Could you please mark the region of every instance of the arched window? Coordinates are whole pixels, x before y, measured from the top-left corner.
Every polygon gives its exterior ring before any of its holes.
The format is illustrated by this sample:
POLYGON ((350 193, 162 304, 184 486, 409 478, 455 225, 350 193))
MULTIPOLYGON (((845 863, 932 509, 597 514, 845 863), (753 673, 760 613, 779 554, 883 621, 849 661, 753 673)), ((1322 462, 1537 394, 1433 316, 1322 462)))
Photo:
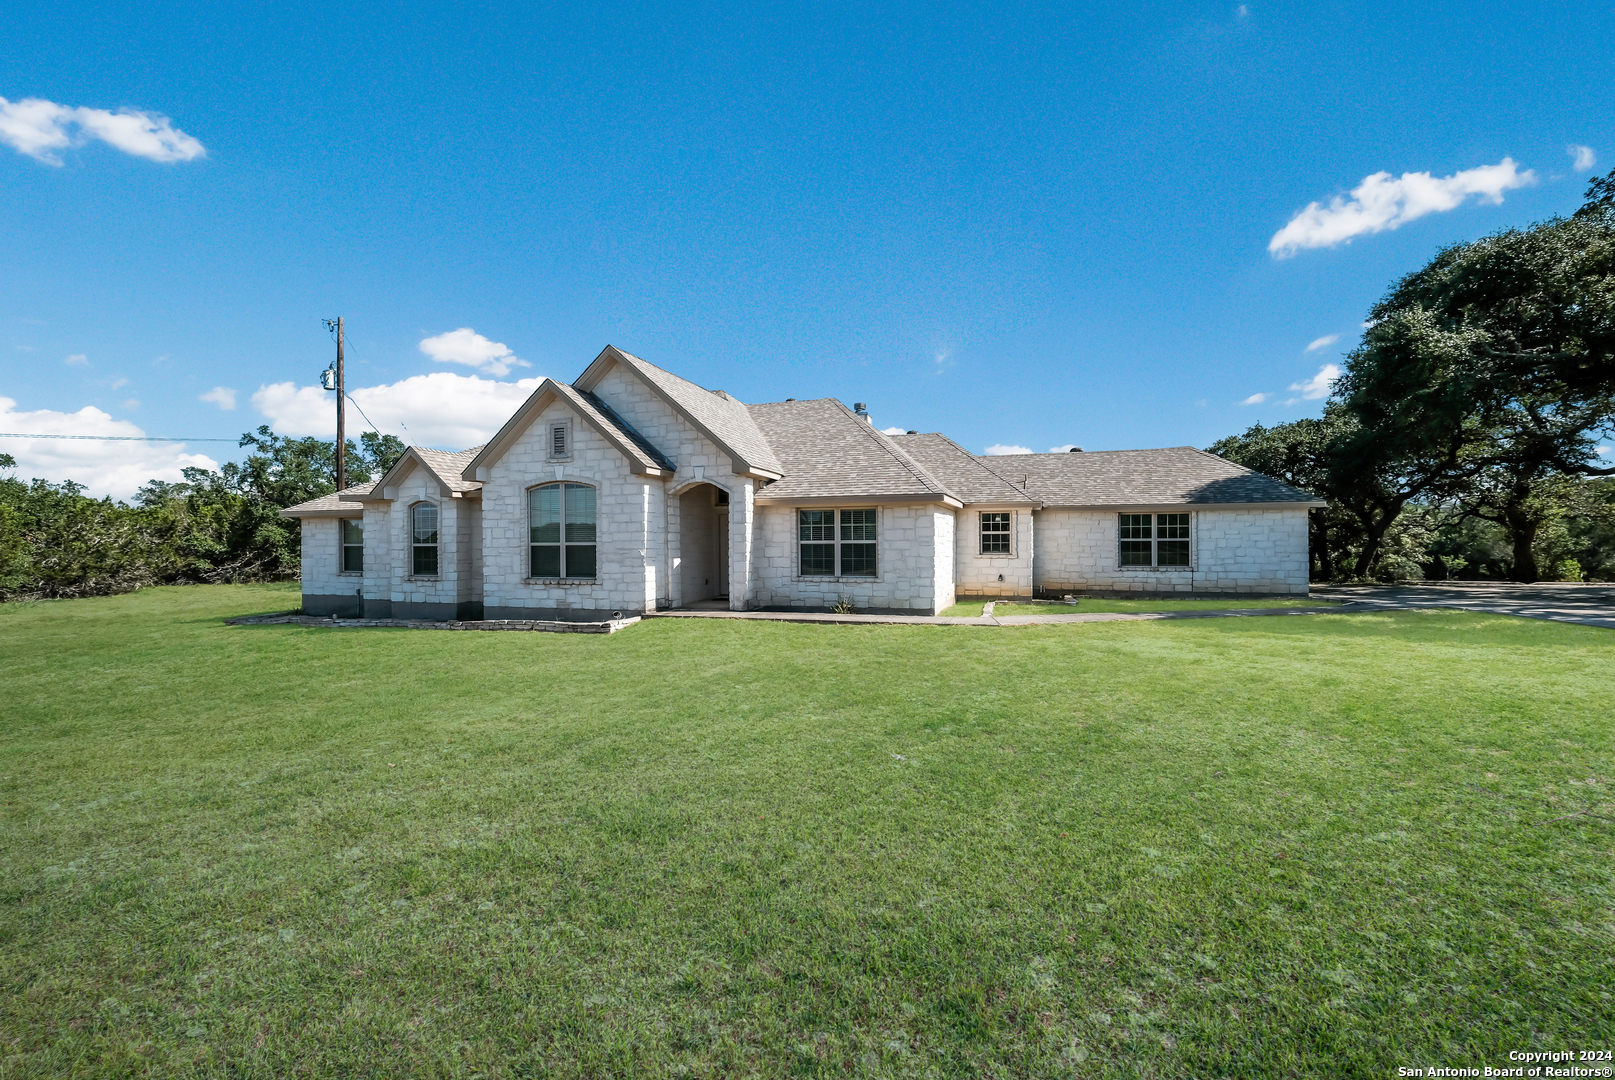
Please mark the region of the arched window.
POLYGON ((438 506, 424 502, 415 504, 411 509, 412 575, 418 576, 433 576, 439 573, 439 537, 438 506))
POLYGON ((550 483, 530 489, 530 576, 534 578, 578 579, 594 578, 597 573, 596 542, 596 490, 592 487, 574 483, 550 483))

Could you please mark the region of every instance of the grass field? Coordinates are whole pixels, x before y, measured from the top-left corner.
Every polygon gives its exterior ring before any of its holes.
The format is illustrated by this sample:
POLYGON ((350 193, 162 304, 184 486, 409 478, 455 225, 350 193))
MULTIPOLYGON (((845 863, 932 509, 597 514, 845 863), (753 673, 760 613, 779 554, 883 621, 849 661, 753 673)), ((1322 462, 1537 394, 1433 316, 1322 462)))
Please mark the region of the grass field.
POLYGON ((1334 601, 1301 597, 1266 597, 1246 600, 1212 599, 1194 599, 1188 600, 1084 598, 1075 604, 1023 604, 1003 601, 995 606, 995 615, 1055 614, 1109 612, 1136 612, 1140 613, 1200 610, 1231 610, 1299 607, 1323 607, 1338 606, 1334 601))
POLYGON ((0 1076, 781 1076, 1380 1077, 1403 1065, 1504 1065, 1509 1051, 1610 1047, 1615 1039, 1615 805, 1611 798, 1615 633, 1592 628, 1443 611, 989 628, 652 620, 608 636, 222 626, 223 616, 294 606, 285 587, 201 587, 0 609, 4 739, 0 750, 0 1076))

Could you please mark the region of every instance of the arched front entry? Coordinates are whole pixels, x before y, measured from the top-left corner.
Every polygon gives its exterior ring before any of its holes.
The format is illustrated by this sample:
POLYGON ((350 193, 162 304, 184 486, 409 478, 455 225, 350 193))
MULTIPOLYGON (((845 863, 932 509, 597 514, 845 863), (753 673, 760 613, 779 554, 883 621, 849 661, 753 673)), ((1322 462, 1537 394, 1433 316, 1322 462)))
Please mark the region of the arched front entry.
POLYGON ((682 606, 689 606, 702 601, 727 598, 729 590, 729 493, 710 484, 700 483, 682 492, 679 497, 680 581, 682 606))

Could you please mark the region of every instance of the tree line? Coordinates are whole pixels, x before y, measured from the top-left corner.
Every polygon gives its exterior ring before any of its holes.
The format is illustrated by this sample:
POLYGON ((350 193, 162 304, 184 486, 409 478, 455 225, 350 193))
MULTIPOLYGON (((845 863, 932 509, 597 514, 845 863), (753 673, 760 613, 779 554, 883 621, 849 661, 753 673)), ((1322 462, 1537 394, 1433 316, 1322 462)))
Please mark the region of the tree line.
MULTIPOLYGON (((186 467, 183 482, 151 481, 139 489, 133 503, 87 497, 82 485, 0 475, 0 600, 49 599, 109 594, 162 584, 259 582, 297 578, 300 561, 300 522, 278 517, 282 508, 335 491, 335 442, 313 438, 285 439, 263 426, 242 436, 238 445, 252 449, 243 463, 227 462, 217 471, 186 467)), ((406 449, 397 437, 370 432, 346 443, 349 484, 363 483, 383 475, 406 449)), ((0 470, 15 470, 15 458, 0 453, 0 470)))
POLYGON ((1251 429, 1213 444, 1208 451, 1317 494, 1331 505, 1311 513, 1312 574, 1322 580, 1489 577, 1528 581, 1615 577, 1615 464, 1607 444, 1615 424, 1615 175, 1614 171, 1590 183, 1584 204, 1575 214, 1443 249, 1426 266, 1404 277, 1370 310, 1361 343, 1350 353, 1321 418, 1251 429))
MULTIPOLYGON (((1425 267, 1399 280, 1373 308, 1320 417, 1249 429, 1213 444, 1208 451, 1316 494, 1330 504, 1310 515, 1311 575, 1317 580, 1508 578, 1519 581, 1615 578, 1615 467, 1598 447, 1615 429, 1615 175, 1614 171, 1590 183, 1585 204, 1573 214, 1441 250, 1425 267)), ((262 426, 239 441, 252 452, 216 471, 187 468, 180 484, 153 480, 139 490, 133 504, 86 497, 82 485, 0 476, 0 600, 86 596, 172 583, 269 581, 297 577, 300 558, 299 522, 279 518, 279 509, 335 491, 335 443, 314 438, 288 439, 262 426)), ((346 446, 352 483, 379 478, 406 449, 397 437, 367 433, 346 446)), ((17 467, 12 457, 0 453, 0 471, 17 467)))

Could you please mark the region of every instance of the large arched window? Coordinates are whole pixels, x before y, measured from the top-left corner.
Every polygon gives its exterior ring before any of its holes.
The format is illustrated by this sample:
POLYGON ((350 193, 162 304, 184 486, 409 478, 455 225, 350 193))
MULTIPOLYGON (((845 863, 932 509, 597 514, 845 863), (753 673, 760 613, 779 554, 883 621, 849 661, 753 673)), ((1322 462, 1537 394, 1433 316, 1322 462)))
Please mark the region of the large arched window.
POLYGON ((418 576, 432 576, 439 574, 439 528, 438 507, 431 503, 422 502, 411 506, 412 574, 418 576))
POLYGON ((596 489, 576 483, 550 483, 530 489, 530 577, 537 578, 577 579, 594 578, 597 572, 596 543, 596 489))

